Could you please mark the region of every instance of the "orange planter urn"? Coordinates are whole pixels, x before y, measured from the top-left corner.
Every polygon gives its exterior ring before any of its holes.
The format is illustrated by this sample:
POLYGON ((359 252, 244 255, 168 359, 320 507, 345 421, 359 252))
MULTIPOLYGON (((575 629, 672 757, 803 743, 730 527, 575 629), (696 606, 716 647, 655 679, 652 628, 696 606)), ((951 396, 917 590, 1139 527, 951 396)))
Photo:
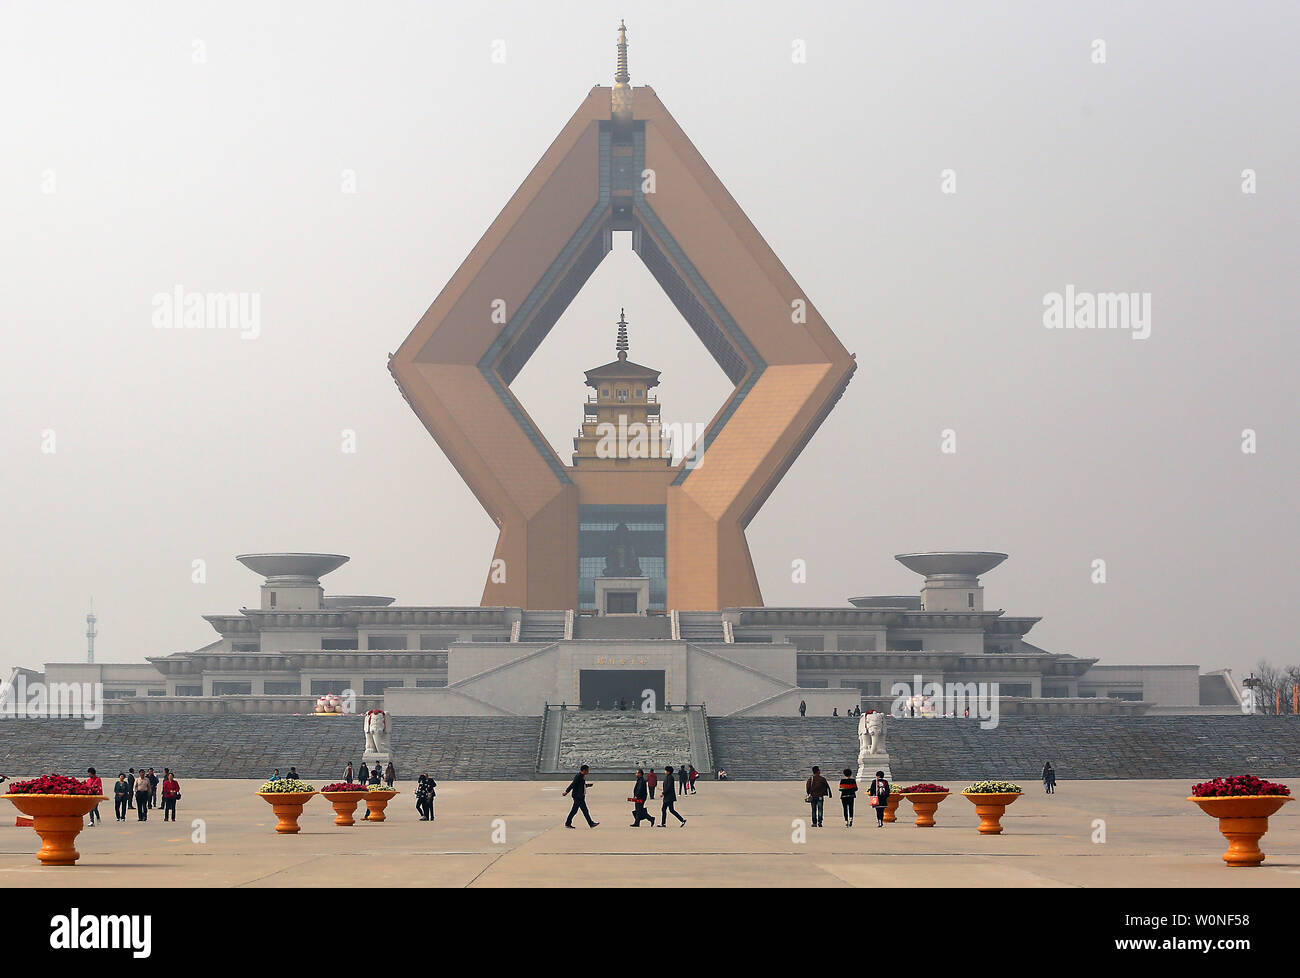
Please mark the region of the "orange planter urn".
POLYGON ((364 798, 369 811, 369 815, 366 821, 373 822, 381 822, 386 820, 385 809, 390 800, 398 793, 395 789, 382 789, 368 791, 364 798))
POLYGON ((950 792, 913 792, 907 794, 906 798, 911 802, 916 815, 914 825, 918 827, 934 827, 936 823, 934 816, 939 805, 948 796, 950 792))
POLYGON ((15 793, 2 796, 13 802, 18 811, 31 818, 34 830, 41 838, 43 843, 37 854, 38 861, 47 866, 73 866, 81 855, 75 847, 75 838, 84 828, 84 816, 106 798, 101 795, 68 795, 15 793))
POLYGON ((1286 803, 1293 799, 1289 795, 1249 795, 1248 796, 1190 797, 1186 800, 1196 803, 1206 814, 1218 818, 1220 831, 1230 844, 1221 859, 1231 867, 1260 866, 1266 857, 1259 847, 1259 841, 1268 829, 1268 817, 1274 814, 1286 803))
POLYGON ((298 822, 304 806, 317 792, 258 792, 257 794, 271 804, 278 820, 275 831, 282 834, 297 834, 300 830, 298 822))
POLYGON ((1022 792, 1000 792, 994 793, 962 792, 976 807, 976 811, 980 818, 980 824, 978 830, 980 834, 1001 834, 1003 830, 1001 820, 1006 808, 1021 796, 1022 792))
POLYGON ((883 816, 883 821, 887 823, 897 822, 896 812, 898 807, 904 796, 903 794, 892 790, 887 798, 887 802, 883 816))
POLYGON ((359 802, 367 797, 368 791, 325 791, 320 793, 332 804, 336 814, 334 824, 338 826, 355 826, 354 814, 359 802))

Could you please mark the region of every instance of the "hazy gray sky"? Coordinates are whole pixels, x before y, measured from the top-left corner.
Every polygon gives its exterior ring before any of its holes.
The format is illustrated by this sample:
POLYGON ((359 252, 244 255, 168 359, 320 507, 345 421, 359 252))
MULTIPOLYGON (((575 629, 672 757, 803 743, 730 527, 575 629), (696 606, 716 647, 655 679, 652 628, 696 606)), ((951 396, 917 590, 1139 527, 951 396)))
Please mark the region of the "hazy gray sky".
MULTIPOLYGON (((86 605, 94 595, 101 661, 135 661, 215 639, 200 615, 256 604, 259 579, 232 559, 246 551, 321 550, 351 554, 326 590, 389 594, 408 604, 476 604, 496 530, 396 390, 385 364, 591 87, 611 80, 618 17, 628 20, 633 85, 651 84, 860 365, 844 398, 751 526, 748 535, 767 604, 841 605, 850 594, 917 592, 921 580, 891 558, 916 549, 1002 549, 1012 557, 985 578, 987 606, 1045 618, 1028 637, 1048 649, 1118 661, 1247 668, 1262 656, 1295 662, 1297 268, 1300 16, 1294 3, 483 4, 381 3, 7 3, 0 6, 0 90, 6 92, 0 174, 0 307, 3 311, 4 619, 3 666, 81 659, 86 605), (176 289, 260 295, 261 335, 153 327, 153 296, 176 289), (1075 289, 1151 294, 1151 332, 1045 329, 1044 295, 1075 289), (807 584, 790 582, 793 559, 808 561, 807 584), (193 560, 207 561, 207 583, 191 583, 193 560), (943 428, 956 431, 956 453, 940 452, 943 428), (1091 583, 1096 558, 1107 561, 1108 583, 1091 583), (1244 428, 1257 431, 1257 453, 1241 451, 1244 428), (356 431, 356 454, 341 451, 343 429, 356 431), (1256 171, 1257 193, 1242 193, 1245 169, 1256 171)), ((632 254, 612 252, 513 387, 564 458, 581 413, 582 370, 611 358, 618 307, 628 308, 633 358, 661 369, 666 420, 707 421, 728 391, 723 376, 632 254)))

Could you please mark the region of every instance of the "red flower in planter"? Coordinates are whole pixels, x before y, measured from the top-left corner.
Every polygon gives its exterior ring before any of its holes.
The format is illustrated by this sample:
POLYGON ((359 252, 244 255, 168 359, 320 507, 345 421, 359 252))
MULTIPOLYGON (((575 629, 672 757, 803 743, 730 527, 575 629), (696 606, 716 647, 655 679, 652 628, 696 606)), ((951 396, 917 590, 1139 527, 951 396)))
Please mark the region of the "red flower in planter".
POLYGON ((1285 785, 1264 780, 1252 775, 1240 775, 1227 778, 1217 778, 1193 785, 1192 791, 1193 797, 1230 797, 1272 795, 1290 795, 1290 789, 1285 785))
POLYGON ((950 791, 945 787, 930 783, 923 783, 904 788, 897 789, 898 791, 905 794, 916 793, 941 793, 950 791))
POLYGON ((49 775, 36 779, 10 783, 7 794, 47 794, 70 795, 99 795, 99 791, 94 789, 86 782, 73 777, 54 775, 49 775))
POLYGON ((364 792, 369 790, 367 785, 354 783, 342 782, 324 786, 320 791, 327 792, 346 792, 360 791, 364 792))

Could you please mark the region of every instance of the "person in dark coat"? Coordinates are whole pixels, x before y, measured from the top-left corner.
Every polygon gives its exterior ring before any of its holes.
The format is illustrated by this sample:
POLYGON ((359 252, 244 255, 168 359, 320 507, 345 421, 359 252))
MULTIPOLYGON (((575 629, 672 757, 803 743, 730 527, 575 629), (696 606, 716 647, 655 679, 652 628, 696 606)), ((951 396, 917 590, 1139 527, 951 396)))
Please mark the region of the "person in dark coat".
POLYGON ((666 819, 669 812, 679 819, 680 825, 685 826, 686 819, 675 810, 676 789, 673 768, 666 765, 663 783, 660 827, 666 827, 666 819))
POLYGON ((561 796, 573 795, 573 804, 565 824, 566 828, 574 828, 572 821, 574 815, 581 811, 590 827, 595 827, 600 824, 592 819, 585 801, 585 789, 594 786, 586 781, 589 771, 589 766, 584 764, 561 796))
POLYGON ((125 821, 133 788, 132 784, 128 782, 126 774, 120 772, 117 781, 113 787, 115 817, 117 821, 125 821))
POLYGON ((811 775, 806 782, 806 796, 811 807, 812 827, 822 827, 824 815, 824 799, 829 796, 831 791, 829 784, 821 773, 819 766, 813 766, 811 775))
POLYGON ((364 761, 363 761, 359 769, 358 779, 357 783, 364 784, 368 784, 370 774, 369 769, 364 761))
POLYGON ((648 797, 648 791, 646 779, 642 769, 637 769, 633 795, 634 807, 633 814, 634 820, 630 827, 638 827, 643 820, 649 821, 653 826, 655 819, 646 809, 645 805, 648 797))
POLYGON ((343 779, 345 783, 356 783, 354 779, 354 771, 352 763, 348 762, 343 779))
POLYGON ((1056 782, 1056 773, 1050 762, 1045 762, 1042 774, 1042 779, 1046 793, 1054 793, 1056 782))
POLYGON ((396 772, 393 763, 389 760, 384 772, 384 780, 387 787, 392 788, 396 779, 396 772))
POLYGON ((435 793, 436 782, 424 772, 418 778, 416 790, 416 806, 420 816, 420 820, 434 820, 433 809, 433 801, 435 793))
POLYGON ((878 827, 882 827, 891 787, 890 783, 885 779, 883 771, 878 771, 868 790, 869 795, 875 798, 874 808, 878 822, 878 827))
POLYGON ((855 799, 858 787, 851 768, 845 768, 839 786, 845 822, 847 827, 852 827, 853 823, 855 799))

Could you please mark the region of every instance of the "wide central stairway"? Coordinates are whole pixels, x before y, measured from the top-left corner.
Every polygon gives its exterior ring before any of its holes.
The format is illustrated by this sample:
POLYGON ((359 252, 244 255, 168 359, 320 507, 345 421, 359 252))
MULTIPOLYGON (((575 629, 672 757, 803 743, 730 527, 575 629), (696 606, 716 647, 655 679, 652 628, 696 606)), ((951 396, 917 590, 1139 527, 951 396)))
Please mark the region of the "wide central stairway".
POLYGON ((696 707, 684 710, 653 713, 634 711, 586 711, 550 709, 544 720, 541 749, 539 753, 539 772, 545 775, 570 774, 583 764, 588 764, 594 774, 627 774, 639 767, 647 769, 693 764, 701 774, 712 772, 707 726, 703 712, 696 707))

